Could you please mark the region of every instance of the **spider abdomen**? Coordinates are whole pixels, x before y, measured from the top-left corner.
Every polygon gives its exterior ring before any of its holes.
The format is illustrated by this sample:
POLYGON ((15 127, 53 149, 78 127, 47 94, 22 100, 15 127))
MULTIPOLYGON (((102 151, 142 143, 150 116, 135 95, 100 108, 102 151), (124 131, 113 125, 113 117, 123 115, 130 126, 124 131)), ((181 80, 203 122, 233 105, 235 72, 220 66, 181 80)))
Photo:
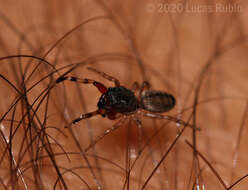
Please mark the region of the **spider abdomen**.
POLYGON ((175 98, 170 94, 164 92, 158 91, 152 91, 148 90, 150 91, 144 91, 142 94, 140 103, 140 107, 143 109, 151 112, 160 113, 166 112, 170 110, 175 106, 176 102, 175 98))
POLYGON ((118 86, 120 87, 112 87, 108 88, 108 91, 102 95, 100 99, 99 98, 98 107, 99 109, 103 109, 107 111, 107 113, 109 113, 113 112, 118 113, 127 114, 135 112, 138 108, 138 101, 133 92, 130 90, 122 86, 118 86))

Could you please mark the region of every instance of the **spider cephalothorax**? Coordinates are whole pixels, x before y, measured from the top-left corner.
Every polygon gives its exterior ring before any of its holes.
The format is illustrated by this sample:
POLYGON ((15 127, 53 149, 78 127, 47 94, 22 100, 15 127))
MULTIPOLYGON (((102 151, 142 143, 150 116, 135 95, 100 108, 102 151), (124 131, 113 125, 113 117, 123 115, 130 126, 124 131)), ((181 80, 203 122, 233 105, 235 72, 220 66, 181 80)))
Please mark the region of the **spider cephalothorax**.
MULTIPOLYGON (((139 108, 139 104, 137 99, 132 91, 122 86, 117 86, 119 87, 112 87, 108 88, 106 93, 103 93, 98 102, 97 107, 98 105, 99 110, 103 110, 103 113, 105 110, 106 115, 109 116, 110 119, 112 119, 115 113, 130 114, 134 112, 139 108)), ((105 114, 102 114, 102 116, 105 116, 105 114)))

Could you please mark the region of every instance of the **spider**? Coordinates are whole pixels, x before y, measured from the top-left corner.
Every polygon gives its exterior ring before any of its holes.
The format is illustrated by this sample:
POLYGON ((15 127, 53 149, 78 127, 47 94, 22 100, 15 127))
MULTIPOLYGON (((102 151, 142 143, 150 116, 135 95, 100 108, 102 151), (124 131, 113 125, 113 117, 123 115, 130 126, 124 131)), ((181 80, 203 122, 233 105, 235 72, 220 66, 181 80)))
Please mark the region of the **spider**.
MULTIPOLYGON (((107 88, 105 85, 97 81, 90 79, 83 79, 71 76, 62 76, 57 79, 55 83, 59 83, 63 81, 68 81, 81 83, 86 84, 93 84, 102 94, 97 104, 98 109, 95 111, 80 115, 80 116, 72 121, 69 125, 74 124, 84 119, 93 117, 97 115, 101 115, 102 117, 106 117, 111 120, 115 120, 118 118, 123 117, 113 127, 105 131, 103 135, 99 136, 95 143, 101 139, 111 131, 115 130, 122 123, 123 123, 127 116, 131 116, 138 126, 141 127, 141 123, 136 116, 136 112, 142 113, 146 117, 171 120, 181 124, 188 125, 188 124, 181 120, 170 116, 166 116, 161 114, 170 110, 175 106, 176 102, 175 98, 171 94, 161 91, 150 90, 150 84, 146 81, 140 86, 136 81, 133 85, 133 89, 131 90, 121 85, 119 81, 115 78, 105 73, 93 68, 88 67, 88 69, 98 74, 104 78, 110 81, 114 82, 115 86, 107 88)), ((85 150, 88 150, 94 144, 92 144, 85 150)))
MULTIPOLYGON (((172 95, 165 92, 150 90, 150 85, 147 81, 143 82, 137 97, 135 93, 131 90, 123 86, 121 86, 119 81, 115 78, 93 68, 89 67, 88 69, 97 73, 106 79, 114 82, 115 87, 111 87, 107 88, 101 83, 91 79, 81 79, 76 77, 66 76, 62 76, 57 79, 56 82, 57 83, 67 80, 69 81, 87 84, 93 84, 102 94, 97 104, 98 110, 84 114, 72 121, 71 123, 74 124, 84 119, 92 117, 100 114, 103 118, 107 116, 110 120, 114 120, 118 118, 122 115, 130 115, 135 113, 139 110, 144 110, 148 111, 152 113, 162 113, 166 112, 170 110, 175 106, 176 102, 175 98, 172 95)), ((137 90, 139 87, 138 83, 135 82, 133 86, 137 90)))

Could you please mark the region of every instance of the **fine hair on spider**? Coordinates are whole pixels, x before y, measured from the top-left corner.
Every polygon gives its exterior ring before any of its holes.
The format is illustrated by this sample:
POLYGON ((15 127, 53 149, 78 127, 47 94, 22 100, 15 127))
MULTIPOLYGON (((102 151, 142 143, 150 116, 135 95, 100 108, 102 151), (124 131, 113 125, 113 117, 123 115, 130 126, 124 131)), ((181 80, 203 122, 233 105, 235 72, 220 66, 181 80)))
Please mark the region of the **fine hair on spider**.
POLYGON ((63 81, 68 81, 86 84, 93 84, 102 94, 97 104, 98 109, 92 112, 86 113, 81 115, 68 124, 65 128, 77 123, 84 119, 93 117, 99 115, 106 117, 111 120, 121 119, 119 121, 101 135, 91 144, 85 149, 86 151, 94 145, 106 135, 112 131, 116 129, 123 124, 128 116, 135 122, 138 127, 141 127, 141 122, 138 116, 139 115, 151 118, 164 119, 170 120, 183 125, 192 127, 192 126, 180 119, 170 116, 160 114, 166 112, 167 112, 174 108, 176 101, 173 95, 162 91, 150 90, 150 85, 148 81, 144 81, 141 86, 135 81, 131 90, 121 85, 119 80, 103 72, 89 66, 87 69, 96 73, 108 80, 114 82, 115 86, 107 88, 103 83, 94 80, 86 78, 83 79, 72 76, 60 76, 56 81, 57 84, 63 81))

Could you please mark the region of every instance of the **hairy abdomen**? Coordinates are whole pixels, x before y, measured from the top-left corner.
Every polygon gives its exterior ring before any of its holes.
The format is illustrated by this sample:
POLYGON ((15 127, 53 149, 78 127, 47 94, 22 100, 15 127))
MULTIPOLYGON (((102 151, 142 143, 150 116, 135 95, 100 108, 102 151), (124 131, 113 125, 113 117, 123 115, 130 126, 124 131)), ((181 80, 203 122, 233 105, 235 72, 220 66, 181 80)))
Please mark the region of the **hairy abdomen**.
POLYGON ((146 91, 142 93, 140 105, 141 108, 148 111, 157 113, 161 113, 166 112, 170 110, 175 106, 176 102, 175 98, 170 94, 164 92, 158 91, 146 91))

